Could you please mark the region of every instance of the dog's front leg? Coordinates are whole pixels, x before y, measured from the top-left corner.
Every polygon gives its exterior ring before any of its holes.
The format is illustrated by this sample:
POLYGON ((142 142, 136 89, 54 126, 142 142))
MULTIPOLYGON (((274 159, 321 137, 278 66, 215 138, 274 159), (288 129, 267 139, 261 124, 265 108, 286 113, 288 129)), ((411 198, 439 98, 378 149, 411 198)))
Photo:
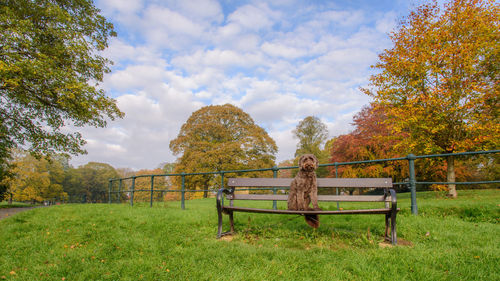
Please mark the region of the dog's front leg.
POLYGON ((311 202, 313 206, 314 210, 320 210, 318 203, 317 189, 315 190, 312 191, 314 192, 311 192, 310 196, 311 202))
POLYGON ((304 194, 304 190, 299 190, 301 189, 297 190, 297 204, 298 210, 306 210, 307 208, 307 206, 305 206, 304 194))

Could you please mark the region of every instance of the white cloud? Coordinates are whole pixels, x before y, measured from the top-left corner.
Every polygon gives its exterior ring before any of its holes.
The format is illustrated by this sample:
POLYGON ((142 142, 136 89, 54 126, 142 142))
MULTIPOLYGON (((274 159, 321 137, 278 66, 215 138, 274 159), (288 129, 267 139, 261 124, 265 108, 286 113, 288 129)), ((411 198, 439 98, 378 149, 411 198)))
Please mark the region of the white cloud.
POLYGON ((202 34, 204 27, 188 18, 183 15, 164 7, 156 6, 150 6, 144 11, 144 16, 147 20, 147 24, 149 28, 162 31, 168 34, 182 34, 194 37, 202 34))
POLYGON ((239 25, 241 27, 246 30, 257 30, 265 28, 269 28, 273 25, 274 21, 280 15, 273 11, 264 3, 260 3, 256 5, 245 5, 239 8, 228 16, 228 22, 239 25))
POLYGON ((135 13, 143 7, 143 1, 141 0, 100 0, 99 3, 104 11, 110 13, 112 12, 120 14, 126 14, 130 15, 135 13))
POLYGON ((283 44, 269 43, 267 42, 262 45, 262 50, 266 53, 271 56, 277 57, 281 57, 285 58, 292 59, 298 58, 307 54, 305 50, 301 50, 297 48, 291 47, 283 44))
MULTIPOLYGON (((293 158, 297 141, 291 133, 300 120, 309 115, 317 116, 327 124, 331 136, 346 133, 351 129, 352 118, 370 99, 357 89, 365 85, 371 72, 370 65, 376 62, 378 53, 390 44, 385 33, 394 27, 396 15, 401 12, 379 5, 369 5, 370 11, 359 4, 357 8, 345 8, 340 4, 307 2, 294 0, 268 1, 252 0, 236 3, 212 0, 179 1, 173 0, 128 1, 100 0, 98 4, 105 16, 111 19, 119 33, 118 38, 110 39, 110 46, 103 54, 114 61, 113 72, 105 76, 102 87, 117 98, 118 105, 126 115, 124 119, 110 122, 107 129, 85 128, 78 129, 88 141, 86 147, 90 154, 73 159, 74 165, 94 161, 109 163, 116 167, 154 168, 161 162, 176 160, 169 149, 169 142, 176 137, 181 126, 193 112, 205 105, 231 103, 238 106, 251 115, 257 124, 264 127, 279 146, 278 161, 293 158)), ((408 4, 402 1, 399 6, 408 4)))
POLYGON ((184 14, 188 15, 192 18, 196 18, 198 19, 218 22, 222 21, 224 17, 222 12, 222 8, 218 2, 214 0, 190 0, 188 1, 178 1, 181 10, 184 14))

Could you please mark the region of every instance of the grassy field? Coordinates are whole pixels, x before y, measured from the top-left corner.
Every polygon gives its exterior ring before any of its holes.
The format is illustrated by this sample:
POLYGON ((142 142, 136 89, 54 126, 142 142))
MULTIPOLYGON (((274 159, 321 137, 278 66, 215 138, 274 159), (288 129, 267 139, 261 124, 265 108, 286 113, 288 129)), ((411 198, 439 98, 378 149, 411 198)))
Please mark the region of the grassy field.
POLYGON ((8 204, 8 202, 6 201, 3 202, 0 202, 0 209, 15 208, 17 208, 32 207, 36 205, 34 205, 26 203, 18 202, 13 202, 12 204, 8 204))
MULTIPOLYGON (((402 210, 398 216, 398 238, 402 245, 391 247, 381 244, 384 224, 382 215, 322 216, 320 229, 310 229, 300 217, 273 215, 235 213, 237 234, 229 239, 215 240, 217 221, 214 199, 186 201, 186 210, 181 210, 179 201, 156 205, 151 209, 147 204, 137 204, 133 207, 124 204, 64 205, 31 210, 0 221, 0 279, 13 280, 500 280, 500 190, 482 190, 478 191, 461 191, 457 200, 439 198, 433 193, 418 193, 419 216, 410 214, 410 201, 408 193, 399 195, 398 202, 402 210)), ((333 207, 321 203, 322 208, 333 207)))

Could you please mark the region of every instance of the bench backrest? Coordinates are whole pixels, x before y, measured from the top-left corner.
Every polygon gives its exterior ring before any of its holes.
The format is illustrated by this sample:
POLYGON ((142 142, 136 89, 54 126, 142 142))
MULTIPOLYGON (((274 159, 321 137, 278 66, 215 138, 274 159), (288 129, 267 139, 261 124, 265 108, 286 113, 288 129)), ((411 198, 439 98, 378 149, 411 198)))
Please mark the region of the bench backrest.
MULTIPOLYGON (((326 187, 341 188, 379 188, 388 189, 393 187, 391 178, 318 178, 317 181, 318 187, 328 188, 326 187)), ((290 187, 293 178, 228 178, 228 187, 290 187)), ((391 197, 386 194, 384 195, 318 195, 318 201, 326 201, 361 202, 391 202, 391 197)), ((252 200, 287 201, 289 195, 263 194, 235 194, 228 196, 228 199, 235 200, 252 200)))
MULTIPOLYGON (((317 181, 318 187, 326 187, 349 188, 392 188, 393 186, 391 178, 318 178, 317 181)), ((293 178, 228 178, 228 187, 290 187, 293 178)))

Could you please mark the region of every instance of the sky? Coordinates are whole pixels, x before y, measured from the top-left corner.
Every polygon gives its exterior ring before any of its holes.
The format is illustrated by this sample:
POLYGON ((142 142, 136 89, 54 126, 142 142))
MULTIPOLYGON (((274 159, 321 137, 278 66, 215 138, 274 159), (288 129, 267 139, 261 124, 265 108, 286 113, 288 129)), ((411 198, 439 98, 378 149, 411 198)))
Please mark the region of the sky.
POLYGON ((307 116, 316 116, 327 125, 330 138, 352 131, 352 117, 371 101, 359 88, 368 85, 369 76, 375 72, 370 66, 375 64, 380 53, 391 46, 389 34, 417 3, 409 0, 378 1, 366 0, 341 1, 285 0, 262 1, 194 0, 96 0, 95 5, 108 20, 113 23, 118 36, 110 39, 109 47, 101 54, 115 62, 100 85, 125 114, 125 118, 109 122, 106 128, 78 128, 88 143, 84 146, 89 154, 72 157, 71 164, 76 167, 91 162, 107 163, 116 168, 151 169, 159 167, 161 163, 173 162, 182 155, 173 155, 169 148, 169 142, 178 135, 180 128, 193 112, 207 105, 234 104, 249 114, 257 124, 265 129, 278 145, 277 162, 293 158, 298 141, 292 132, 299 122, 307 116))

